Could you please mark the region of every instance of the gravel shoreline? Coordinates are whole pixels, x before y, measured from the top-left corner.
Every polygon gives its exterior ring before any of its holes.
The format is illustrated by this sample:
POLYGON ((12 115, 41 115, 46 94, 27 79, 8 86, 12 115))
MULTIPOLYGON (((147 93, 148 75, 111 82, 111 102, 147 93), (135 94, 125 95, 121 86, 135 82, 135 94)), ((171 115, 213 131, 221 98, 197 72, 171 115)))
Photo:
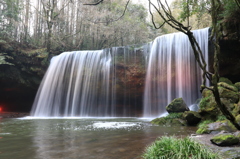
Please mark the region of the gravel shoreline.
POLYGON ((0 112, 0 119, 7 118, 19 118, 23 117, 31 115, 29 114, 31 113, 21 112, 0 112))

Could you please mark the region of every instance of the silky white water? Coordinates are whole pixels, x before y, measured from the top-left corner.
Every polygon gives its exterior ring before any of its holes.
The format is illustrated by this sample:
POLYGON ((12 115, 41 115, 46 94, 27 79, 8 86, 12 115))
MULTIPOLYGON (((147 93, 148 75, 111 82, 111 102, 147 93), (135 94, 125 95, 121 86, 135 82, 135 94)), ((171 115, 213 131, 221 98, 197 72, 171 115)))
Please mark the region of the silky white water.
MULTIPOLYGON (((159 116, 165 112, 165 108, 173 99, 178 98, 183 98, 187 105, 189 106, 195 103, 196 100, 201 97, 200 90, 200 86, 202 83, 201 72, 200 68, 196 62, 190 43, 187 36, 182 33, 174 33, 161 36, 155 39, 152 45, 149 57, 146 79, 144 94, 144 116, 147 117, 159 116)), ((208 28, 197 30, 196 29, 193 33, 201 49, 207 63, 208 63, 208 28)))
MULTIPOLYGON (((66 52, 54 57, 41 83, 32 108, 31 116, 38 117, 136 117, 155 117, 165 112, 165 106, 175 98, 182 97, 189 106, 193 104, 200 96, 199 86, 201 85, 201 71, 196 62, 189 42, 187 36, 181 33, 175 33, 158 37, 152 43, 144 45, 140 47, 116 47, 107 49, 92 51, 82 51, 66 52)), ((204 29, 193 31, 207 62, 208 60, 208 28, 204 29)))

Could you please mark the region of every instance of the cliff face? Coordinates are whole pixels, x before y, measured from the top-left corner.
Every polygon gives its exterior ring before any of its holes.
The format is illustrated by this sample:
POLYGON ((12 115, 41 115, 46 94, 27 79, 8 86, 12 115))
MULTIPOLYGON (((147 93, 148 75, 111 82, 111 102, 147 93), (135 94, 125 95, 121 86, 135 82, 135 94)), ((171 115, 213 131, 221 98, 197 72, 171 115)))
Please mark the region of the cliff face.
POLYGON ((13 43, 7 43, 6 41, 0 40, 0 104, 4 112, 5 111, 29 111, 31 107, 34 98, 39 85, 46 70, 48 65, 47 58, 47 54, 45 49, 30 49, 26 47, 19 46, 19 44, 13 43))
POLYGON ((222 40, 220 41, 221 51, 219 67, 220 72, 220 76, 229 78, 233 83, 240 81, 240 41, 238 40, 230 39, 232 40, 222 40))

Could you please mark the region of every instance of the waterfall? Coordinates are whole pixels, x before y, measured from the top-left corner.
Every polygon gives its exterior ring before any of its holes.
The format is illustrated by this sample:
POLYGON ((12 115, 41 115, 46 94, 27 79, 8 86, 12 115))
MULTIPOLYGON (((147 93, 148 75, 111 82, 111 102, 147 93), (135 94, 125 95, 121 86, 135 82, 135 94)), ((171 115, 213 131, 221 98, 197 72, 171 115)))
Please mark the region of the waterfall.
MULTIPOLYGON (((42 81, 34 101, 30 116, 41 117, 133 117, 138 116, 151 117, 159 115, 165 111, 165 107, 173 98, 182 97, 188 105, 193 104, 200 96, 199 87, 201 84, 201 72, 195 61, 187 36, 181 33, 175 33, 158 37, 151 43, 140 46, 115 47, 101 50, 91 51, 80 51, 66 52, 52 58, 48 69, 42 81)), ((208 46, 208 29, 201 29, 193 32, 207 60, 208 46)))
MULTIPOLYGON (((128 116, 140 116, 139 113, 143 107, 139 107, 139 93, 131 92, 138 87, 129 79, 134 76, 130 70, 137 70, 141 66, 145 67, 145 63, 142 48, 135 48, 128 46, 126 47, 115 47, 103 50, 89 51, 82 51, 66 52, 52 58, 50 65, 42 81, 35 99, 31 112, 31 116, 40 117, 105 117, 128 116)), ((145 71, 144 73, 143 79, 141 83, 144 84, 145 71)))
MULTIPOLYGON (((201 97, 199 89, 202 83, 201 72, 200 68, 196 62, 190 43, 187 36, 182 33, 174 33, 161 36, 155 39, 152 44, 148 63, 145 86, 144 95, 144 117, 156 117, 165 112, 165 108, 173 99, 181 97, 185 100, 186 104, 189 106, 194 103, 197 99, 201 97)), ((202 51, 205 58, 206 62, 208 62, 208 28, 192 31, 202 51)))

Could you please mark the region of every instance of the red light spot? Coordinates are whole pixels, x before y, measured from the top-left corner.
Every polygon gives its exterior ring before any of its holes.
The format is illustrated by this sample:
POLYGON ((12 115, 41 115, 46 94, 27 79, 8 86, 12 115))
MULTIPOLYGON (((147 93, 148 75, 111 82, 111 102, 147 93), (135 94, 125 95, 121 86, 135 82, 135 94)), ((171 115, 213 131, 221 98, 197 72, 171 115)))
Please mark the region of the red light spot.
POLYGON ((2 111, 2 107, 0 107, 0 113, 2 111))

